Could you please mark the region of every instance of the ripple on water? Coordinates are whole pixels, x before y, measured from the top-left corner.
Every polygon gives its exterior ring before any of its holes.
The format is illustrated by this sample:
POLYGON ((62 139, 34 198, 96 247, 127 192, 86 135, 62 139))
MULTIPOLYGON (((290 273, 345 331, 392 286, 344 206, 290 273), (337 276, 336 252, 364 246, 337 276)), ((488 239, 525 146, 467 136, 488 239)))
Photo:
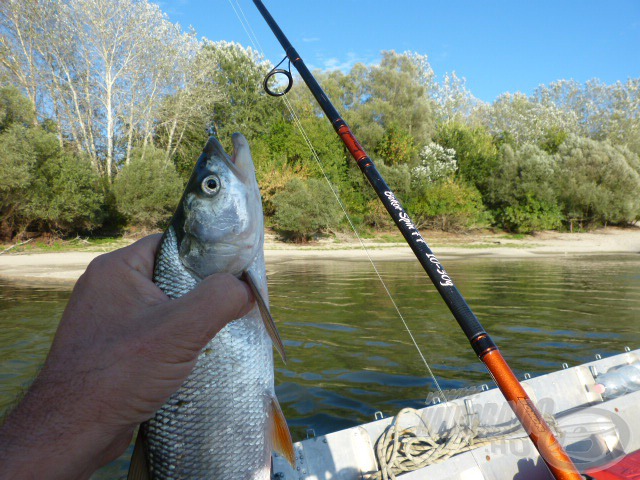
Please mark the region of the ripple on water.
MULTIPOLYGON (((308 427, 320 435, 371 420, 376 410, 390 416, 403 406, 419 407, 435 386, 369 263, 325 260, 277 264, 277 273, 269 278, 272 310, 290 358, 286 366, 276 357, 277 393, 295 439, 305 438, 308 427)), ((623 351, 624 346, 640 347, 638 323, 640 319, 640 256, 625 256, 536 258, 532 259, 468 258, 446 261, 444 265, 519 377, 528 371, 533 377, 557 369, 565 362, 575 365, 592 359, 595 352, 605 356, 623 351)), ((443 389, 491 384, 491 380, 438 295, 416 262, 382 262, 377 266, 443 389)), ((69 294, 69 289, 29 288, 0 283, 0 405, 4 409, 36 373, 47 352, 54 331, 69 294)), ((101 480, 126 477, 127 454, 94 477, 101 480)))

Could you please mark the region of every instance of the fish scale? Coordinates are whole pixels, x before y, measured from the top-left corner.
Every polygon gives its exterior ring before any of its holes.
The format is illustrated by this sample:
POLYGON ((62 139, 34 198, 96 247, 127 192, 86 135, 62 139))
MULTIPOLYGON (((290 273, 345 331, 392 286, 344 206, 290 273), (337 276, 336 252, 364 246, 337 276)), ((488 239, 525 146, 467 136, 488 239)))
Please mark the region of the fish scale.
MULTIPOLYGON (((241 276, 249 283, 257 300, 256 305, 247 315, 226 325, 203 349, 192 372, 180 387, 150 420, 142 424, 128 479, 177 480, 228 479, 239 480, 267 480, 270 476, 270 455, 273 447, 293 461, 294 454, 289 432, 274 393, 273 340, 281 347, 281 342, 268 310, 268 294, 263 249, 263 223, 261 202, 254 169, 246 140, 241 134, 234 134, 234 156, 229 158, 216 138, 211 137, 195 167, 176 212, 162 239, 156 258, 153 281, 169 297, 178 298, 193 290, 201 279, 219 271, 241 276)), ((211 304, 209 309, 214 313, 217 305, 211 304)))
MULTIPOLYGON (((265 461, 259 453, 269 454, 264 437, 256 433, 266 430, 268 394, 273 394, 273 370, 272 343, 255 308, 249 315, 235 321, 223 328, 205 348, 200 356, 192 373, 181 387, 144 427, 149 455, 149 466, 153 479, 164 480, 191 478, 251 478, 251 472, 259 471, 265 461), (255 458, 237 458, 252 453, 255 458)), ((155 282, 169 297, 176 298, 189 292, 198 282, 178 261, 175 233, 171 227, 161 245, 154 277, 155 282)), ((260 270, 264 279, 264 261, 259 257, 250 270, 260 270)))

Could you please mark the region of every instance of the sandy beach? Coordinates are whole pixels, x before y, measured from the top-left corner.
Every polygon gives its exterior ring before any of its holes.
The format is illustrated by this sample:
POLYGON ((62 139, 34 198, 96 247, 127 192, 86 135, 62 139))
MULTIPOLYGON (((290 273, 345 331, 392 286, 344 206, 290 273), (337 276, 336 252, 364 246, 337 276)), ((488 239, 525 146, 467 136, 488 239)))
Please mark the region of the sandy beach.
MULTIPOLYGON (((523 238, 514 238, 508 235, 491 233, 467 235, 444 234, 440 232, 422 232, 434 252, 441 259, 469 256, 534 257, 559 255, 620 254, 640 254, 640 228, 607 228, 587 233, 572 233, 544 232, 523 238)), ((358 241, 351 238, 324 240, 309 245, 295 245, 279 242, 272 236, 266 236, 265 255, 268 266, 289 261, 333 259, 342 259, 352 261, 367 261, 368 256, 375 260, 412 260, 413 254, 406 244, 400 243, 377 242, 373 240, 363 240, 366 250, 358 241)), ((91 260, 103 252, 70 251, 57 253, 0 254, 0 277, 13 281, 34 283, 73 284, 84 271, 91 260)))

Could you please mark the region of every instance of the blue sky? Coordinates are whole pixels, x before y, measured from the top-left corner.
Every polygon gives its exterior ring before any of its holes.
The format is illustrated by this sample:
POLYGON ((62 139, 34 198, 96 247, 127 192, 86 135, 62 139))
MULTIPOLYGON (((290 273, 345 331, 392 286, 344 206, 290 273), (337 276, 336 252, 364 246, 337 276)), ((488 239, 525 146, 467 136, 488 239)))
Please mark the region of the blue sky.
MULTIPOLYGON (((264 0, 265 4, 308 66, 312 68, 340 68, 346 71, 356 62, 377 63, 380 50, 413 51, 427 55, 437 76, 453 71, 467 79, 467 86, 480 100, 493 101, 500 93, 520 91, 529 95, 538 85, 569 77, 581 82, 596 77, 608 83, 640 76, 640 0, 568 0, 508 1, 498 0, 420 1, 338 0, 320 1, 264 0)), ((252 45, 228 0, 166 0, 158 2, 172 21, 194 27, 199 35, 214 40, 235 41, 244 45, 252 45)), ((285 55, 251 0, 231 0, 235 7, 237 1, 249 21, 268 59, 276 63, 285 55)))

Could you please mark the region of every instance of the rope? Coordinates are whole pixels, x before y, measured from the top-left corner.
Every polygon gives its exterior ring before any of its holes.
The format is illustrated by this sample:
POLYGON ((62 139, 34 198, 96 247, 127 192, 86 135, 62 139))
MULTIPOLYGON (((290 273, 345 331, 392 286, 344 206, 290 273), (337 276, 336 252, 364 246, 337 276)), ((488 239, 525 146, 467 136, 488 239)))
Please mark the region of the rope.
MULTIPOLYGON (((480 425, 477 418, 466 424, 457 424, 449 430, 441 434, 433 432, 420 416, 419 411, 412 408, 404 408, 397 415, 377 440, 374 452, 381 470, 370 475, 366 480, 395 480, 397 475, 421 469, 430 465, 444 461, 454 455, 493 443, 502 440, 519 438, 527 436, 518 421, 514 421, 502 426, 494 426, 480 425), (400 426, 400 419, 405 415, 414 415, 420 418, 420 424, 406 428, 400 426)), ((552 415, 544 414, 545 419, 555 433, 560 433, 556 422, 552 415)))

